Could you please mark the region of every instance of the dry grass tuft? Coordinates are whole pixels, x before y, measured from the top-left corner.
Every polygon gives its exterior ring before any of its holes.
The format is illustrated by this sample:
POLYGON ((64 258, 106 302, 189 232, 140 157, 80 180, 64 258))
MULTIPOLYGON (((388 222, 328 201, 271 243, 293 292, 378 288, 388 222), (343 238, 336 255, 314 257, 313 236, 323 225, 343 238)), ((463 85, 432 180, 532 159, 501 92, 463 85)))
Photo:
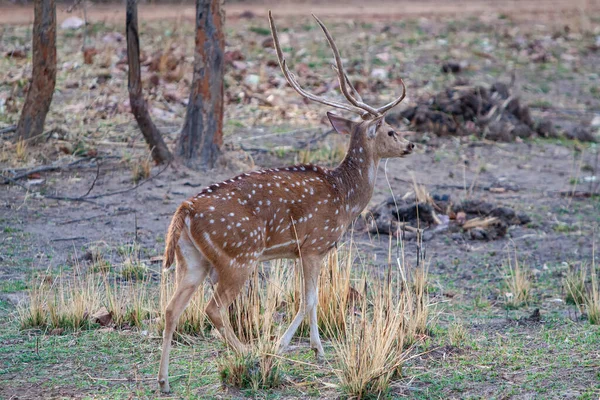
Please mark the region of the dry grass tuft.
POLYGON ((326 336, 333 335, 337 336, 346 331, 346 316, 353 300, 351 297, 351 282, 353 254, 350 244, 347 249, 334 249, 326 258, 324 267, 321 270, 319 281, 319 297, 317 314, 320 331, 326 333, 326 336))
POLYGON ((448 336, 450 344, 455 347, 461 347, 465 342, 468 334, 467 330, 462 322, 455 320, 450 325, 448 328, 448 336))
POLYGON ((359 300, 354 303, 351 311, 345 313, 345 329, 342 335, 331 334, 335 357, 338 361, 338 368, 335 372, 340 382, 340 387, 345 395, 352 398, 378 398, 386 395, 392 378, 398 374, 411 349, 410 345, 417 340, 417 336, 426 333, 429 320, 429 299, 427 293, 427 269, 423 267, 417 268, 412 271, 398 260, 398 271, 384 282, 376 281, 368 282, 364 273, 361 286, 365 288, 359 300))
POLYGON ((355 305, 356 311, 347 315, 345 335, 332 335, 332 342, 339 367, 336 371, 342 391, 350 397, 363 398, 384 396, 388 390, 390 381, 406 354, 404 350, 404 334, 402 329, 405 305, 401 299, 394 300, 391 294, 381 287, 373 288, 374 293, 369 300, 364 295, 359 304, 355 305))
POLYGON ((16 143, 15 148, 15 155, 17 159, 21 162, 23 162, 27 161, 28 155, 28 151, 27 144, 25 140, 20 140, 16 143))
POLYGON ((507 259, 507 263, 504 267, 504 281, 506 308, 517 308, 530 302, 532 296, 531 292, 532 288, 531 271, 527 268, 524 267, 519 263, 515 248, 514 258, 514 262, 509 255, 507 259))
POLYGON ((141 158, 136 162, 134 162, 131 168, 132 174, 133 183, 137 183, 143 180, 147 179, 151 176, 152 162, 151 154, 149 153, 147 157, 141 158))
POLYGON ((103 307, 110 313, 109 321, 104 323, 118 328, 127 327, 136 327, 141 328, 146 325, 151 318, 157 314, 155 305, 148 293, 150 286, 147 281, 130 284, 122 281, 108 274, 97 275, 92 268, 87 272, 83 272, 77 265, 71 274, 62 271, 55 277, 44 275, 37 278, 31 286, 29 293, 29 301, 20 305, 18 309, 18 316, 20 324, 23 329, 33 328, 44 329, 62 329, 68 331, 75 331, 89 329, 98 326, 92 315, 103 307))
POLYGON ((598 271, 595 264, 594 258, 590 266, 582 265, 577 269, 570 269, 565 279, 564 284, 567 291, 567 301, 584 309, 589 322, 596 325, 600 324, 600 290, 598 282, 598 271))
POLYGON ((571 264, 562 283, 566 292, 566 303, 578 306, 581 306, 585 304, 586 296, 586 291, 587 269, 585 265, 576 266, 571 264))
POLYGON ((230 350, 219 362, 219 369, 222 381, 226 384, 240 388, 245 388, 254 390, 278 387, 282 379, 280 358, 276 357, 277 349, 277 339, 280 329, 276 329, 277 310, 284 300, 284 288, 288 279, 288 268, 271 268, 269 273, 263 268, 260 272, 255 270, 246 289, 236 300, 230 309, 230 319, 233 327, 241 341, 249 345, 246 352, 239 354, 230 350))

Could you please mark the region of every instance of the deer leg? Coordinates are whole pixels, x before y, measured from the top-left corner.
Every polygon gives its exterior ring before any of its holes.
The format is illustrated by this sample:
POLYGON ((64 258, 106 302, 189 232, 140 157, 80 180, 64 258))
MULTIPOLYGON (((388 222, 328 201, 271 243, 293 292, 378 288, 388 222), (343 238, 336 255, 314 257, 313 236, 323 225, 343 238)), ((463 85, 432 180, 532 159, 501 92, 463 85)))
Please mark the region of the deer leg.
POLYGON ((163 334, 163 345, 158 377, 161 392, 168 393, 170 389, 168 378, 169 360, 169 356, 171 348, 171 341, 179 319, 184 310, 187 306, 194 293, 205 278, 210 268, 210 264, 194 247, 185 234, 182 234, 176 254, 177 268, 177 287, 175 292, 165 310, 165 328, 163 334))
POLYGON ((247 279, 252 269, 250 266, 243 268, 238 268, 234 271, 224 274, 220 274, 218 281, 217 287, 213 296, 206 308, 206 313, 213 324, 228 345, 241 354, 247 351, 245 347, 236 336, 229 322, 228 313, 228 308, 241 290, 247 279))
POLYGON ((318 300, 318 273, 317 275, 317 280, 314 285, 313 294, 314 298, 316 299, 310 311, 310 343, 311 347, 315 352, 316 358, 324 358, 324 352, 320 338, 318 326, 317 314, 318 300))
POLYGON ((302 259, 303 277, 303 292, 299 309, 295 317, 286 331, 279 341, 279 352, 283 352, 288 346, 293 336, 305 317, 306 313, 310 313, 311 319, 311 346, 318 348, 322 354, 322 347, 320 341, 316 318, 316 305, 318 300, 317 291, 318 280, 320 268, 321 259, 316 257, 306 257, 302 259), (312 314, 314 308, 314 322, 312 314))

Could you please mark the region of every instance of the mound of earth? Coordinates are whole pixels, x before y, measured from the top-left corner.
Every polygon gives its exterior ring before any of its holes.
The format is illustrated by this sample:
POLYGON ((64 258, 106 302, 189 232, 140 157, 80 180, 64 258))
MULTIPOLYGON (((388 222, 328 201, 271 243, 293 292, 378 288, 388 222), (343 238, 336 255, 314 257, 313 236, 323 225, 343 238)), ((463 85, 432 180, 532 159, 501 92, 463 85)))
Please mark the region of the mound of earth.
MULTIPOLYGON (((520 99, 511 92, 509 86, 497 81, 488 88, 481 86, 456 86, 450 87, 429 98, 420 99, 416 105, 396 114, 396 118, 404 118, 410 121, 412 127, 419 132, 431 132, 439 136, 463 136, 472 135, 494 141, 511 142, 517 138, 527 138, 535 136, 546 137, 557 137, 561 135, 550 120, 534 120, 527 105, 521 103, 520 99)), ((561 134, 568 138, 586 141, 596 141, 595 137, 586 127, 578 126, 571 131, 561 134)))
POLYGON ((415 199, 399 199, 389 198, 371 209, 355 223, 354 230, 366 232, 373 234, 401 235, 406 239, 414 239, 421 232, 423 240, 427 240, 437 233, 458 233, 462 238, 472 240, 495 240, 505 236, 509 226, 526 224, 530 222, 530 218, 524 214, 519 214, 510 208, 499 206, 480 200, 466 200, 454 205, 448 195, 427 195, 427 201, 415 201, 415 199))

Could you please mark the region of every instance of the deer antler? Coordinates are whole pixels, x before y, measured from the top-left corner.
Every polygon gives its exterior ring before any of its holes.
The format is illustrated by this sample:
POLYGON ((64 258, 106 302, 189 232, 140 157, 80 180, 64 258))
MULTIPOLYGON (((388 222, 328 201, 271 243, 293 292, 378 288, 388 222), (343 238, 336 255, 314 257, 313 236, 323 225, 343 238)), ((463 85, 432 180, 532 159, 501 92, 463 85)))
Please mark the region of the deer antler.
POLYGON ((269 12, 269 20, 275 49, 281 69, 288 83, 303 97, 317 102, 322 104, 352 112, 361 114, 363 113, 359 108, 345 104, 309 93, 302 88, 296 80, 293 74, 288 68, 280 45, 277 31, 270 9, 269 12))
MULTIPOLYGON (((322 29, 333 52, 336 64, 336 69, 337 72, 341 91, 349 102, 355 106, 374 116, 380 116, 381 114, 378 110, 353 97, 348 90, 347 83, 349 80, 343 66, 340 54, 336 44, 328 30, 318 17, 313 14, 312 15, 322 29)), ((352 87, 355 92, 357 91, 352 87)))
POLYGON ((338 76, 339 83, 341 91, 350 104, 345 104, 309 93, 302 88, 297 81, 293 73, 289 70, 280 45, 277 31, 270 9, 268 15, 275 48, 280 66, 285 77, 288 83, 303 97, 326 105, 360 114, 364 120, 371 116, 375 117, 383 115, 392 108, 398 105, 405 98, 406 92, 406 87, 402 79, 399 79, 403 89, 400 97, 379 108, 375 108, 363 102, 362 98, 350 81, 344 69, 340 54, 336 44, 326 26, 313 13, 313 16, 323 31, 334 54, 335 64, 333 68, 338 76))

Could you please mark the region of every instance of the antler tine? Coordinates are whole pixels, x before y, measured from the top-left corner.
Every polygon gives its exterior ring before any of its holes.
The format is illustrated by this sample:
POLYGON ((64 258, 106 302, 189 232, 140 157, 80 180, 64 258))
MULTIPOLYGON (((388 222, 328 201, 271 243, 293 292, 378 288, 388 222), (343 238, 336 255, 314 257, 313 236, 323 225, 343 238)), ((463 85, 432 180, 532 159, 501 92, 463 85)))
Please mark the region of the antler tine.
POLYGON ((283 74, 287 81, 294 90, 304 97, 322 104, 352 112, 362 114, 363 112, 359 107, 355 107, 341 103, 319 96, 310 93, 304 90, 299 84, 287 66, 279 41, 277 30, 270 9, 268 13, 270 26, 279 64, 283 74))
POLYGON ((333 52, 336 64, 341 91, 350 103, 357 107, 362 109, 375 116, 381 115, 378 109, 372 107, 354 98, 348 91, 346 83, 349 80, 344 70, 339 51, 331 35, 326 27, 315 14, 312 15, 320 26, 324 33, 328 41, 333 52))
MULTIPOLYGON (((361 102, 363 101, 362 98, 349 79, 347 75, 348 74, 345 74, 346 82, 351 91, 351 92, 353 96, 357 101, 361 102)), ((332 69, 337 73, 339 74, 337 67, 334 65, 332 65, 332 69)))
POLYGON ((384 114, 392 108, 396 106, 401 102, 402 102, 405 97, 406 93, 406 87, 402 79, 400 77, 400 82, 402 86, 403 90, 402 94, 400 97, 393 101, 377 109, 382 114, 384 114))

